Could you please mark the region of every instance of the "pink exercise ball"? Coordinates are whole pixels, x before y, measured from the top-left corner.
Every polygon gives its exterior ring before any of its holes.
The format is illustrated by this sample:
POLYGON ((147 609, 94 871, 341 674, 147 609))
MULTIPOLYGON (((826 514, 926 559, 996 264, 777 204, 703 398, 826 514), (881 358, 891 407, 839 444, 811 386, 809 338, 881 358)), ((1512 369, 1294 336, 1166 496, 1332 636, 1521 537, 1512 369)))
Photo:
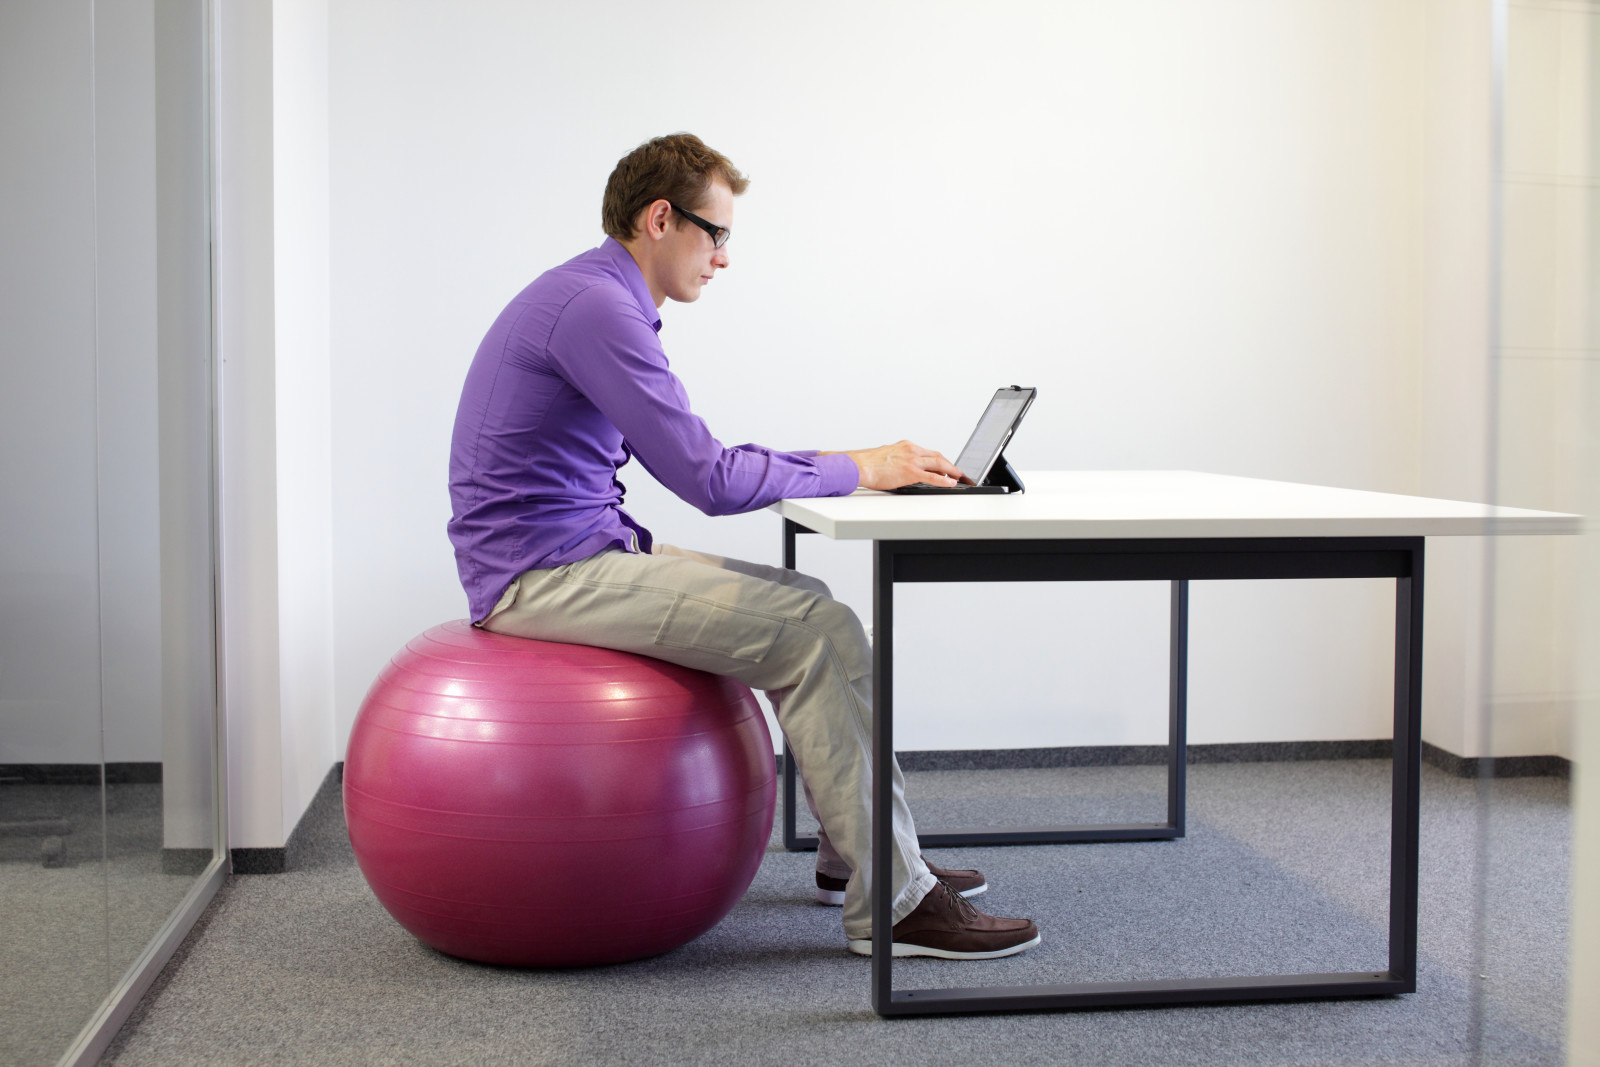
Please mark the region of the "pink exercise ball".
POLYGON ((613 963, 661 954, 694 939, 720 921, 748 889, 769 841, 775 804, 775 767, 770 733, 751 691, 735 681, 633 654, 491 634, 459 621, 435 627, 409 642, 374 681, 354 724, 344 769, 343 794, 349 835, 360 869, 380 902, 401 925, 426 944, 451 955, 494 964, 551 967, 613 963))

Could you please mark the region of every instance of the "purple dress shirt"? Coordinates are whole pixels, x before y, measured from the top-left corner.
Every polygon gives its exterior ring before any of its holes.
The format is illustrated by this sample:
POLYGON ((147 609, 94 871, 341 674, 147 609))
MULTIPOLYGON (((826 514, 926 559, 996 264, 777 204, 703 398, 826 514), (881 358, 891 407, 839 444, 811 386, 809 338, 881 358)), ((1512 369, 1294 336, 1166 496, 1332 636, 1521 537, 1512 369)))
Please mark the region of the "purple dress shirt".
POLYGON ((454 426, 450 463, 451 520, 448 529, 474 621, 485 619, 514 578, 525 570, 577 562, 607 548, 649 552, 652 536, 621 508, 625 489, 616 472, 634 456, 665 486, 709 515, 731 514, 758 509, 784 498, 842 495, 858 487, 858 468, 848 456, 776 451, 750 443, 726 449, 691 410, 685 390, 670 368, 657 335, 662 322, 632 254, 610 237, 603 244, 541 275, 512 300, 485 336, 468 371, 454 426))

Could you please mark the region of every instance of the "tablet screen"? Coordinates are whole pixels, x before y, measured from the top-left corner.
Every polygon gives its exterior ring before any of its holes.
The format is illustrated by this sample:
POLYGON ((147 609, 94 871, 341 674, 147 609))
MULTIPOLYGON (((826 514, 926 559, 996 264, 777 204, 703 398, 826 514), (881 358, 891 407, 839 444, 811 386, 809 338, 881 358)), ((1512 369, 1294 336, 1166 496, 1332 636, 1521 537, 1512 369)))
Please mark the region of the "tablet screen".
POLYGON ((956 461, 956 466, 976 483, 982 484, 990 468, 1002 449, 1019 416, 1027 406, 1033 395, 1033 389, 1001 389, 995 393, 974 432, 956 461))

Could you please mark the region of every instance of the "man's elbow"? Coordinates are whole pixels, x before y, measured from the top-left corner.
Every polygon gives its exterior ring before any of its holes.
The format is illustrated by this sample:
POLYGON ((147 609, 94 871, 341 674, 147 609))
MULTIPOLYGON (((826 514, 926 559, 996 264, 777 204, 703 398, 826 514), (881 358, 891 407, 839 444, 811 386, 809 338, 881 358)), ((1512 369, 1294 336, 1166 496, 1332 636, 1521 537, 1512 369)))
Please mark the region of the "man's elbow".
POLYGON ((685 502, 707 516, 716 517, 732 513, 725 499, 721 498, 712 486, 703 483, 672 486, 676 496, 685 502))
POLYGON ((697 487, 692 495, 684 495, 684 499, 708 516, 717 517, 738 514, 751 510, 752 502, 746 493, 731 491, 732 487, 713 479, 704 485, 697 487))
POLYGON ((749 509, 741 503, 708 495, 702 499, 689 501, 705 515, 713 517, 721 517, 740 513, 749 509))

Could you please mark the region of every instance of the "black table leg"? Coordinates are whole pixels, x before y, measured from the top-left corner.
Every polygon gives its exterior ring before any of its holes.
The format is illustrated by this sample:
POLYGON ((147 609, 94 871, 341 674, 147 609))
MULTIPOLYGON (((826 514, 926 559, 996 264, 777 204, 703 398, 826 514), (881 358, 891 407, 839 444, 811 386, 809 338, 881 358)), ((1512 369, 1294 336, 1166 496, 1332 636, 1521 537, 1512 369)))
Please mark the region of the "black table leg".
MULTIPOLYGON (((784 844, 787 851, 815 851, 818 847, 818 838, 812 835, 800 836, 797 829, 798 792, 796 766, 788 748, 786 736, 780 733, 782 746, 781 771, 783 798, 782 825, 784 844)), ((791 570, 796 569, 796 535, 806 529, 789 519, 783 519, 783 567, 791 570)))
POLYGON ((1187 697, 1189 580, 1176 578, 1171 584, 1169 684, 1168 799, 1167 821, 1175 837, 1183 837, 1185 832, 1187 746, 1186 741, 1186 717, 1187 697))
MULTIPOLYGON (((919 831, 919 845, 924 848, 1031 844, 1166 840, 1184 837, 1186 766, 1186 710, 1189 582, 1184 579, 1172 580, 1169 669, 1169 736, 1167 750, 1167 814, 1165 822, 1142 823, 1078 824, 1018 828, 1013 830, 967 829, 919 831)), ((784 738, 781 765, 783 800, 782 826, 784 845, 787 851, 813 851, 819 846, 817 837, 798 833, 798 802, 797 771, 784 738)), ((785 518, 783 532, 783 567, 795 570, 797 534, 813 532, 785 518)), ((886 632, 874 622, 874 651, 886 638, 886 632)), ((879 591, 875 580, 875 599, 879 591)))
POLYGON ((891 1014, 892 996, 892 923, 886 920, 892 914, 892 881, 888 874, 892 869, 893 734, 892 727, 893 686, 893 609, 894 555, 892 543, 874 543, 873 612, 873 781, 871 902, 873 915, 871 997, 873 1008, 881 1014, 891 1014))
MULTIPOLYGON (((1391 823, 1390 939, 1387 971, 1222 977, 1133 982, 1103 982, 900 990, 893 989, 890 914, 892 900, 890 880, 877 874, 872 880, 873 938, 871 1001, 879 1015, 938 1014, 1390 995, 1415 992, 1421 702, 1423 539, 1413 538, 1384 544, 1386 574, 1396 576, 1395 697, 1391 823)), ((874 649, 874 768, 872 857, 874 873, 891 870, 892 816, 892 597, 897 557, 892 542, 875 545, 874 624, 880 639, 874 649)), ((1187 582, 1173 584, 1175 645, 1185 629, 1177 620, 1187 614, 1187 582)), ((1263 555, 1265 569, 1280 568, 1286 556, 1263 555)), ((1181 700, 1174 699, 1173 721, 1181 722, 1181 700)), ((1371 573, 1354 564, 1343 576, 1371 573)), ((1275 542, 1268 552, 1282 552, 1288 542, 1275 542)), ((1247 573, 1218 574, 1214 576, 1247 577, 1247 573)), ((1232 560, 1224 568, 1239 568, 1232 560)))
POLYGON ((1415 992, 1416 974, 1420 804, 1420 783, 1423 586, 1423 543, 1419 538, 1411 555, 1410 576, 1396 579, 1395 685, 1392 766, 1389 967, 1392 977, 1405 987, 1399 992, 1415 992))

